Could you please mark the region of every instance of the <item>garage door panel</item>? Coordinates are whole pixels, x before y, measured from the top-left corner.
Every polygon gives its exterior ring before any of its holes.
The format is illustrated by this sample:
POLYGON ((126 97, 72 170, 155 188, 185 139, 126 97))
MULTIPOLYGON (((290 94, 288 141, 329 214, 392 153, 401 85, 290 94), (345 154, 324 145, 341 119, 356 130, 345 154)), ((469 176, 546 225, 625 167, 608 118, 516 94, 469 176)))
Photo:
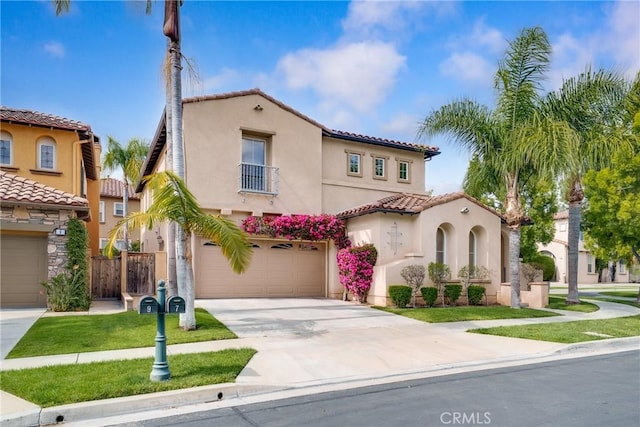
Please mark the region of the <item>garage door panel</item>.
POLYGON ((1 296, 0 303, 3 308, 20 307, 46 307, 46 300, 41 283, 47 279, 47 236, 2 235, 0 239, 1 251, 1 296))
POLYGON ((219 247, 204 244, 201 240, 196 250, 196 294, 197 298, 252 297, 325 297, 326 245, 317 243, 284 242, 280 241, 255 241, 252 261, 246 272, 240 275, 233 273, 219 247))

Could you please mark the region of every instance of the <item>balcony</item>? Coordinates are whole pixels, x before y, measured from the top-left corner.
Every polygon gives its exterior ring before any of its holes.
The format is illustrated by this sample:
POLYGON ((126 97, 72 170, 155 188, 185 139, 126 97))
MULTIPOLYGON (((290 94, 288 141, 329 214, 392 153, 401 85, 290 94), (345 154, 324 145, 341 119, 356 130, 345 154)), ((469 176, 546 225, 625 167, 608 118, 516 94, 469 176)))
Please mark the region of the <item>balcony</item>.
POLYGON ((269 166, 245 163, 241 163, 239 166, 239 193, 255 193, 271 195, 278 195, 279 187, 279 168, 269 166))

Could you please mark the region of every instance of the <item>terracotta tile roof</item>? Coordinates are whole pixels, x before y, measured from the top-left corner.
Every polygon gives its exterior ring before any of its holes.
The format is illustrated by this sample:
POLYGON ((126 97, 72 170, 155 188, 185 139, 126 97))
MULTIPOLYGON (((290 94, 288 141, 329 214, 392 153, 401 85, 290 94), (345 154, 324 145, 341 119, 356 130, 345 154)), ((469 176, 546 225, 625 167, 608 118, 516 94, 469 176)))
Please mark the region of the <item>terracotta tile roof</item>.
POLYGON ((411 151, 424 152, 425 159, 433 157, 436 155, 440 154, 439 147, 428 146, 420 144, 410 143, 370 136, 335 130, 330 131, 326 130, 322 132, 326 135, 334 138, 359 142, 375 145, 408 150, 411 151))
POLYGON ((562 210, 564 211, 560 211, 554 214, 554 220, 557 220, 568 219, 569 215, 569 211, 567 210, 562 210))
POLYGON ((502 219, 504 217, 500 213, 482 203, 470 196, 462 192, 457 192, 434 196, 423 194, 397 193, 381 199, 372 203, 363 205, 341 212, 336 215, 340 218, 345 219, 380 212, 404 214, 416 214, 432 207, 450 202, 458 199, 463 198, 493 213, 502 219))
POLYGON ((0 106, 0 117, 2 121, 47 127, 52 127, 60 129, 73 130, 91 132, 91 127, 85 123, 49 114, 29 110, 9 108, 11 107, 0 106))
POLYGON ((72 207, 76 210, 89 210, 89 205, 87 199, 63 191, 26 178, 2 171, 0 171, 0 201, 4 204, 9 204, 13 203, 23 205, 43 205, 55 207, 72 207))
MULTIPOLYGON (((123 185, 123 181, 111 178, 101 178, 100 189, 100 197, 115 198, 122 199, 123 195, 122 187, 123 185)), ((139 200, 141 195, 135 192, 133 187, 129 185, 128 188, 128 199, 139 200)))
MULTIPOLYGON (((440 154, 438 147, 432 147, 420 144, 416 144, 369 136, 331 129, 314 120, 295 109, 287 105, 267 94, 258 88, 248 90, 231 92, 213 95, 201 96, 182 99, 183 104, 193 103, 214 100, 219 100, 245 96, 258 95, 277 105, 281 108, 318 127, 322 130, 323 135, 338 139, 347 140, 369 144, 389 147, 417 152, 423 152, 425 159, 430 158, 436 155, 440 154)), ((159 124, 146 160, 143 166, 142 177, 153 173, 154 167, 164 148, 166 141, 166 133, 165 112, 163 111, 159 124)), ((144 186, 140 181, 136 187, 136 191, 141 192, 144 186)))
POLYGON ((4 106, 0 106, 0 120, 3 122, 32 126, 37 126, 78 132, 79 139, 85 141, 81 145, 81 149, 85 167, 87 178, 94 180, 98 177, 96 166, 97 162, 95 156, 93 144, 100 145, 99 138, 92 133, 91 127, 87 124, 77 121, 53 115, 30 110, 12 108, 4 106))

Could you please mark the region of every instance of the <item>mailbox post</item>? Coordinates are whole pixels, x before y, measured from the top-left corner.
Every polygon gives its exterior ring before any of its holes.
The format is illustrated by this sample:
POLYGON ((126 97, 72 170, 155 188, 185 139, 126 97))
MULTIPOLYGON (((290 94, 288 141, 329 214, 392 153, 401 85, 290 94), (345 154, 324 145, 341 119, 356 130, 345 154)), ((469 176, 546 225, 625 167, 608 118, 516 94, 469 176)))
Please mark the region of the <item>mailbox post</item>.
POLYGON ((171 376, 167 360, 166 353, 165 313, 184 313, 186 308, 184 298, 175 295, 165 302, 165 295, 166 289, 164 280, 158 281, 157 299, 152 296, 144 296, 140 301, 139 314, 157 314, 157 333, 155 339, 155 358, 150 376, 150 380, 156 382, 168 380, 171 376))

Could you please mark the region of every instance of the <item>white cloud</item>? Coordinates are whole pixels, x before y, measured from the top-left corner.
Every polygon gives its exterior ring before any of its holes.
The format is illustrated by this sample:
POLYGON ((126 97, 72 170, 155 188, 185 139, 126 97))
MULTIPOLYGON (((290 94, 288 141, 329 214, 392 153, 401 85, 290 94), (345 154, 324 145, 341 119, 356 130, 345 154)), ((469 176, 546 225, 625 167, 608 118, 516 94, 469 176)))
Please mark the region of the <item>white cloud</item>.
POLYGON ((503 34, 495 28, 485 25, 485 18, 479 18, 474 25, 471 35, 466 39, 466 43, 478 46, 487 47, 492 52, 502 54, 507 47, 508 43, 503 34))
POLYGON ((324 102, 336 105, 346 105, 360 112, 371 112, 382 102, 394 86, 397 74, 405 64, 406 58, 398 53, 394 45, 381 42, 360 42, 336 46, 326 49, 303 49, 286 55, 278 62, 277 69, 284 74, 285 85, 289 88, 296 90, 311 89, 320 95, 324 102))
POLYGON ((354 39, 389 38, 397 39, 406 36, 407 30, 423 27, 426 22, 424 18, 427 13, 431 13, 436 16, 448 15, 456 12, 459 7, 457 2, 443 1, 364 1, 359 0, 350 2, 347 16, 342 22, 345 39, 354 39))
POLYGON ((384 135, 405 135, 403 136, 397 136, 393 138, 399 138, 405 141, 414 141, 420 122, 420 118, 414 114, 404 113, 399 113, 392 117, 385 123, 381 124, 380 129, 384 135))
POLYGON ((239 75, 238 71, 233 69, 227 68, 223 68, 219 73, 213 76, 209 76, 202 80, 201 84, 202 88, 205 93, 217 92, 232 84, 234 82, 239 80, 239 75))
POLYGON ((640 20, 640 9, 638 5, 635 1, 617 1, 609 11, 607 21, 608 27, 603 34, 601 47, 604 51, 608 51, 616 62, 616 66, 621 67, 632 78, 640 68, 640 31, 638 27, 640 20))
POLYGON ((65 48, 63 44, 59 42, 53 41, 45 43, 44 48, 43 46, 44 51, 48 53, 51 57, 58 58, 63 58, 65 55, 65 48))
POLYGON ((450 77, 456 80, 472 84, 490 84, 492 80, 494 72, 494 68, 482 57, 476 53, 468 52, 464 52, 460 53, 454 52, 444 61, 439 66, 439 70, 442 75, 450 77))
POLYGON ((551 68, 548 74, 548 88, 551 90, 556 90, 562 85, 562 81, 577 75, 585 70, 585 68, 594 64, 594 51, 589 40, 578 40, 570 34, 564 33, 558 39, 552 42, 552 51, 551 68))

